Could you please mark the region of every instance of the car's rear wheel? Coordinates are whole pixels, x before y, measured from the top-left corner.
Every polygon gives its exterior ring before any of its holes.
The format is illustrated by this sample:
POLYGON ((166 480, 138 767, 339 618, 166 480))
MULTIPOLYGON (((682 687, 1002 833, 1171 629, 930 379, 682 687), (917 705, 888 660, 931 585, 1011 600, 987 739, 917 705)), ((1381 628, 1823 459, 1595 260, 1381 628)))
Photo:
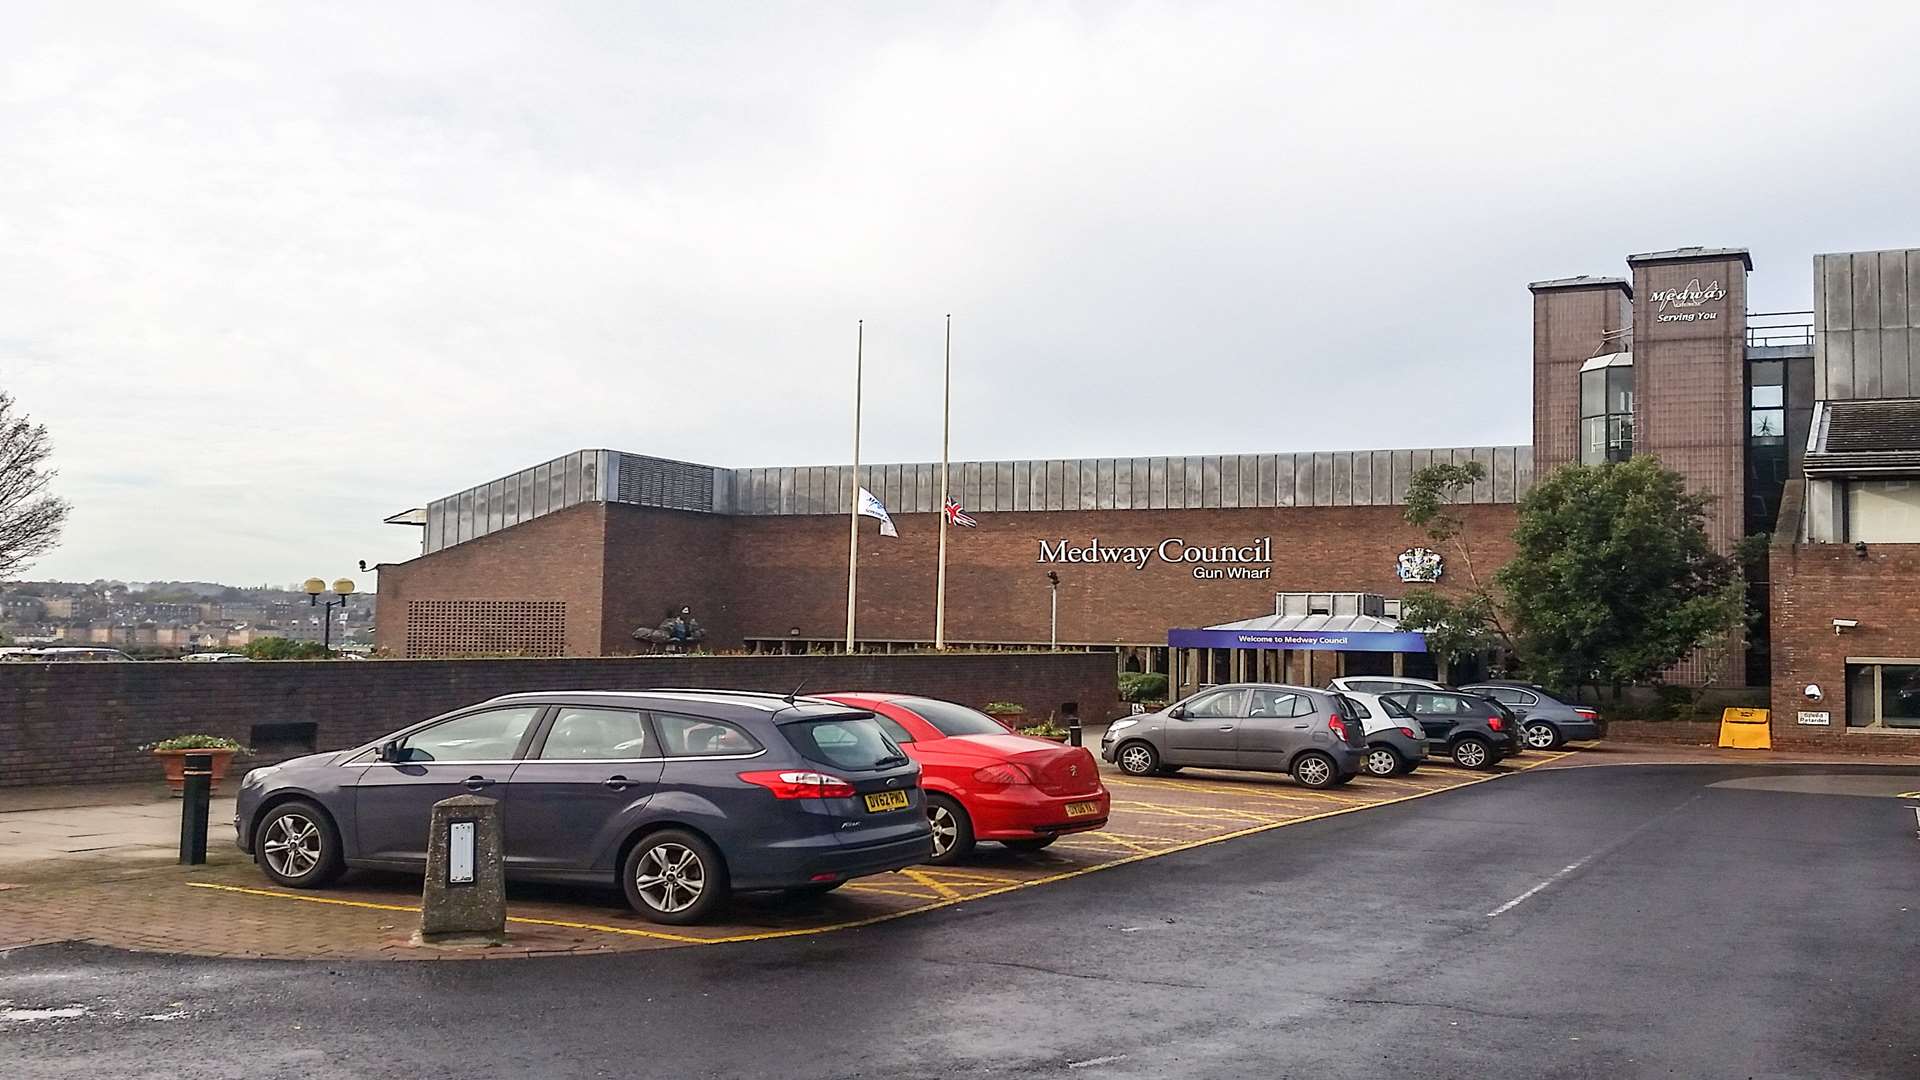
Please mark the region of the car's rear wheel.
POLYGON ((340 838, 329 816, 317 806, 305 801, 290 801, 275 807, 261 820, 255 840, 256 862, 269 878, 281 885, 296 888, 319 888, 336 879, 345 870, 340 838))
POLYGON ((930 865, 948 865, 961 861, 971 854, 975 846, 974 832, 970 819, 963 807, 955 800, 943 794, 929 794, 927 798, 927 810, 933 836, 933 855, 928 861, 930 865))
POLYGON ((1377 777, 1391 777, 1402 771, 1406 763, 1399 753, 1390 746, 1381 745, 1369 748, 1364 764, 1365 770, 1371 775, 1377 777))
POLYGON ((1131 776, 1141 777, 1153 775, 1162 768, 1159 752, 1149 743, 1137 740, 1122 745, 1116 754, 1116 762, 1122 771, 1131 776))
POLYGON ((672 925, 687 925, 702 921, 726 902, 730 889, 727 870, 718 852, 702 837, 684 830, 670 829, 650 834, 634 847, 625 861, 622 878, 624 891, 633 910, 652 921, 672 925))
POLYGON ((1457 765, 1464 768, 1478 770, 1491 768, 1496 759, 1491 746, 1488 742, 1475 736, 1468 736, 1457 741, 1451 749, 1452 758, 1457 765))
POLYGON ((1294 780, 1305 788, 1322 789, 1337 785, 1339 774, 1333 758, 1318 752, 1308 752, 1297 758, 1290 771, 1294 780))
POLYGON ((1523 728, 1524 741, 1528 748, 1543 751, 1557 748, 1563 741, 1558 730, 1546 723, 1531 723, 1523 728))
POLYGON ((1047 836, 1045 837, 1005 840, 1001 841, 1002 845, 1017 852, 1035 852, 1045 849, 1055 842, 1058 836, 1047 836))

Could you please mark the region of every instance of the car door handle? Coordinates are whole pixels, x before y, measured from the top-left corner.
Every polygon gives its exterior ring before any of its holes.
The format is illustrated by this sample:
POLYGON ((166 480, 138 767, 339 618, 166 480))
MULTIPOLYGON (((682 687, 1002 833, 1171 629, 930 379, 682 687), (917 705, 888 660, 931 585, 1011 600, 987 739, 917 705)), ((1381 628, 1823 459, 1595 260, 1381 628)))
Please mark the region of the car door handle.
POLYGON ((632 781, 622 775, 616 775, 603 781, 603 786, 615 791, 622 791, 629 786, 633 785, 635 781, 632 781))
POLYGON ((1218 730, 1225 732, 1230 732, 1236 729, 1234 725, 1221 725, 1218 730))
POLYGON ((1306 723, 1302 723, 1294 725, 1294 730, 1304 730, 1308 729, 1310 725, 1306 723))
POLYGON ((477 791, 494 785, 496 780, 476 775, 467 778, 462 782, 464 787, 470 790, 477 791))

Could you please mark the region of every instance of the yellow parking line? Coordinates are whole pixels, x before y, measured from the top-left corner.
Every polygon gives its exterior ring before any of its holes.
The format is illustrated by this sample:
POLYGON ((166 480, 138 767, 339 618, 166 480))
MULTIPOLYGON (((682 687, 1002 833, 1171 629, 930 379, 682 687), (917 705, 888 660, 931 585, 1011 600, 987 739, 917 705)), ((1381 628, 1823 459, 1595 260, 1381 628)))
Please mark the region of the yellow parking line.
MULTIPOLYGON (((1494 780, 1507 773, 1482 774, 1455 785, 1384 800, 1369 805, 1341 807, 1299 817, 1264 821, 1235 830, 1179 843, 1170 847, 1136 854, 1049 875, 992 887, 971 895, 947 897, 918 906, 830 924, 742 934, 704 937, 618 926, 510 916, 508 922, 594 931, 690 944, 740 943, 803 936, 867 927, 1019 889, 1055 883, 1165 855, 1174 854, 1290 826, 1357 812, 1375 806, 1391 805, 1494 780)), ((322 897, 202 882, 188 882, 187 887, 221 891, 227 893, 383 911, 416 912, 416 907, 322 897)), ((1523 765, 1513 771, 1523 771, 1569 755, 1571 750, 1523 765)))
POLYGON ((1117 782, 1129 786, 1180 790, 1208 794, 1224 794, 1280 800, 1302 801, 1310 804, 1317 800, 1328 800, 1349 805, 1356 804, 1362 801, 1329 794, 1325 792, 1308 790, 1282 791, 1253 786, 1241 787, 1224 784, 1206 784, 1190 781, 1165 780, 1151 783, 1129 782, 1117 782))
POLYGON ((1280 816, 1263 810, 1231 808, 1191 808, 1175 807, 1162 804, 1128 800, 1130 801, 1115 801, 1113 806, 1144 811, 1152 815, 1162 815, 1195 820, 1224 822, 1234 819, 1261 821, 1274 821, 1280 816))
POLYGON ((922 900, 939 899, 938 893, 909 890, 881 885, 853 882, 844 887, 850 890, 865 893, 873 893, 905 897, 922 900))
POLYGON ((960 892, 944 882, 938 881, 927 872, 913 869, 904 869, 896 872, 900 875, 934 890, 944 897, 960 897, 960 892))
POLYGON ((1149 852, 1161 850, 1146 844, 1112 834, 1095 835, 1084 834, 1071 846, 1075 848, 1097 847, 1104 848, 1114 848, 1138 852, 1149 852))

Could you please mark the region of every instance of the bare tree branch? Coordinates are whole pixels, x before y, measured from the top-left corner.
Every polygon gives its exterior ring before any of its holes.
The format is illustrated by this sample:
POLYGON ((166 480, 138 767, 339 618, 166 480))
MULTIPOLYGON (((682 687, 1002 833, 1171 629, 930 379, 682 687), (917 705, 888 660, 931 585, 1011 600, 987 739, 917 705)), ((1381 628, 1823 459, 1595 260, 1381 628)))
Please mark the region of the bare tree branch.
POLYGON ((47 491, 55 472, 44 466, 52 451, 46 428, 17 413, 11 396, 0 390, 0 579, 9 578, 56 545, 70 510, 68 503, 47 491))

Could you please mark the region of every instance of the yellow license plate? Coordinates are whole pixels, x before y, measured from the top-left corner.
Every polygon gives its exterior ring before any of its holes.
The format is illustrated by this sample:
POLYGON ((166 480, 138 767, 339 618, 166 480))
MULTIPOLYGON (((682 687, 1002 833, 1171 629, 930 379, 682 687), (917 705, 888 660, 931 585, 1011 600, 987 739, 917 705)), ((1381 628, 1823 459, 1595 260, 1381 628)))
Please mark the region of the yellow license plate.
POLYGON ((1065 808, 1066 814, 1070 817, 1092 816, 1099 813, 1100 805, 1097 801, 1083 801, 1079 802, 1068 803, 1065 808))
POLYGON ((865 803, 868 811, 876 813, 907 808, 910 804, 909 794, 903 790, 892 790, 865 795, 865 803))

